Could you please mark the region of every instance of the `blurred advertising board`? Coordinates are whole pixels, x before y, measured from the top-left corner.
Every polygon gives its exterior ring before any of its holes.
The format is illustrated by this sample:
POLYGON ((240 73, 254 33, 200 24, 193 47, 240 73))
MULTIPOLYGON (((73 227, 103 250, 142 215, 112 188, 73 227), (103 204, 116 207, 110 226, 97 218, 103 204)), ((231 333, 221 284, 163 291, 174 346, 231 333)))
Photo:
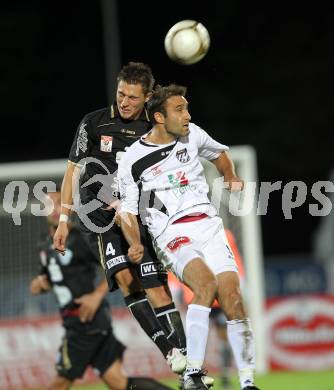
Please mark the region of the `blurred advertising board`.
MULTIPOLYGON (((13 390, 34 389, 47 386, 55 374, 55 362, 63 331, 58 315, 49 317, 42 317, 30 319, 0 320, 0 390, 13 390)), ((112 309, 113 325, 117 337, 129 348, 125 351, 124 362, 124 368, 126 373, 131 376, 150 376, 156 379, 169 377, 173 376, 166 362, 161 353, 143 331, 126 308, 112 309)), ((206 367, 212 372, 216 372, 219 368, 219 345, 214 328, 210 332, 207 352, 206 367)), ((88 370, 80 382, 87 383, 96 381, 97 377, 92 370, 88 370)))
POLYGON ((309 294, 305 295, 301 295, 271 298, 267 300, 266 315, 266 321, 268 356, 271 369, 282 370, 300 370, 304 371, 313 370, 323 370, 334 369, 334 295, 316 294, 309 294))

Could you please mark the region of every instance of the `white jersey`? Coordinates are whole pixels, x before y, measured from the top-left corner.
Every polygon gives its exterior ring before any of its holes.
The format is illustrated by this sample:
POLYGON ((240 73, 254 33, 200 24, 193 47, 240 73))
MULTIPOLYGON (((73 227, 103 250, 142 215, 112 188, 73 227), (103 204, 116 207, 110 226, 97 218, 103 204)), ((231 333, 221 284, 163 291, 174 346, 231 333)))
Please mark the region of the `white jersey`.
POLYGON ((179 138, 170 144, 159 145, 146 142, 144 136, 129 147, 119 163, 118 180, 121 199, 121 210, 140 216, 143 224, 147 224, 151 235, 156 238, 164 231, 167 226, 183 216, 194 213, 205 213, 211 216, 217 215, 217 210, 210 202, 208 196, 209 188, 204 175, 204 170, 199 157, 211 160, 217 159, 221 152, 228 150, 228 147, 215 141, 202 129, 191 122, 189 126, 190 132, 187 136, 179 138))

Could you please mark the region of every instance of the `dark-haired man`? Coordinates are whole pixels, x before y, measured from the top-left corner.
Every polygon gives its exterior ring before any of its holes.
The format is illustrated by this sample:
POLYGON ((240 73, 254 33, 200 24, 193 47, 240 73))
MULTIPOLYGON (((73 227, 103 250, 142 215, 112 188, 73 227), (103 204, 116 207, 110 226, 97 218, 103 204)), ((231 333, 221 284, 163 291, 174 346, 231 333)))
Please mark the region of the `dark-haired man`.
POLYGON ((47 218, 49 231, 44 240, 40 245, 40 257, 41 267, 40 274, 31 281, 30 289, 32 294, 38 294, 52 290, 56 297, 59 307, 65 333, 60 347, 56 364, 57 375, 53 379, 48 387, 49 390, 66 390, 70 388, 75 380, 82 377, 88 366, 92 366, 110 390, 168 390, 169 388, 149 378, 135 378, 125 376, 122 369, 122 357, 126 347, 115 338, 111 325, 110 307, 104 296, 108 293, 108 285, 105 278, 95 287, 94 278, 98 264, 94 259, 94 255, 89 249, 78 229, 70 223, 66 255, 62 256, 52 247, 52 239, 58 224, 60 209, 60 192, 47 194, 54 206, 52 211, 47 218))
POLYGON ((117 90, 116 103, 109 107, 87 114, 80 123, 70 152, 69 160, 62 186, 62 208, 58 228, 54 237, 54 247, 64 253, 68 234, 67 222, 75 195, 73 183, 75 183, 84 164, 85 170, 80 183, 80 194, 81 204, 76 210, 80 218, 82 230, 89 245, 99 259, 105 271, 110 289, 120 288, 124 296, 126 304, 144 330, 166 357, 174 372, 182 372, 186 363, 181 351, 186 345, 184 332, 180 315, 173 302, 168 288, 166 272, 157 259, 151 245, 151 241, 144 228, 140 226, 142 239, 145 244, 145 254, 143 264, 134 267, 126 257, 128 245, 115 221, 115 211, 112 207, 118 199, 117 173, 118 163, 127 148, 151 128, 144 104, 149 100, 155 82, 150 68, 142 63, 131 62, 122 68, 117 79, 117 90))
POLYGON ((157 87, 148 104, 148 113, 153 125, 153 129, 129 148, 120 163, 118 174, 122 202, 120 212, 122 230, 130 245, 128 253, 130 259, 135 263, 140 263, 144 253, 138 228, 137 215, 144 217, 153 240, 156 251, 166 268, 170 270, 194 292, 193 299, 188 307, 186 321, 187 351, 187 368, 183 377, 185 390, 207 389, 202 370, 209 327, 209 316, 212 304, 216 296, 227 318, 227 331, 238 369, 241 388, 245 390, 256 390, 253 375, 255 364, 253 333, 243 305, 239 284, 238 270, 224 231, 222 221, 213 205, 208 198, 208 187, 199 157, 205 158, 213 163, 224 178, 231 190, 241 190, 244 182, 236 175, 233 163, 227 153, 228 147, 212 139, 204 130, 190 122, 191 117, 188 110, 188 103, 185 97, 186 87, 172 85, 165 87, 157 87), (151 195, 146 196, 147 202, 141 197, 142 193, 151 195), (151 198, 155 199, 153 207, 151 198))

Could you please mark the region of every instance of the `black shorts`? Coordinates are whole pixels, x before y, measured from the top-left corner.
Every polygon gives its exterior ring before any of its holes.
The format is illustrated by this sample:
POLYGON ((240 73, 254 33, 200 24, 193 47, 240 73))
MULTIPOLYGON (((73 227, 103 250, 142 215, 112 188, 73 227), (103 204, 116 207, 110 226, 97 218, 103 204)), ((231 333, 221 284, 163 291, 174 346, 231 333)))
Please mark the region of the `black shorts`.
POLYGON ((101 377, 105 372, 118 359, 122 359, 125 348, 125 346, 117 340, 113 334, 111 328, 103 333, 88 334, 77 329, 67 329, 59 350, 58 358, 56 364, 56 368, 58 375, 72 381, 82 377, 87 367, 92 366, 101 377))
POLYGON ((141 238, 142 243, 144 246, 144 256, 142 261, 139 265, 135 265, 130 262, 127 257, 128 247, 127 241, 124 237, 120 228, 114 224, 107 232, 101 233, 95 233, 88 231, 85 227, 81 226, 81 230, 84 236, 95 256, 99 261, 104 269, 109 286, 111 292, 115 290, 119 287, 115 281, 115 275, 120 271, 126 268, 130 268, 134 269, 140 280, 143 288, 146 289, 167 285, 167 272, 162 264, 157 258, 151 242, 149 234, 144 227, 140 224, 141 238))

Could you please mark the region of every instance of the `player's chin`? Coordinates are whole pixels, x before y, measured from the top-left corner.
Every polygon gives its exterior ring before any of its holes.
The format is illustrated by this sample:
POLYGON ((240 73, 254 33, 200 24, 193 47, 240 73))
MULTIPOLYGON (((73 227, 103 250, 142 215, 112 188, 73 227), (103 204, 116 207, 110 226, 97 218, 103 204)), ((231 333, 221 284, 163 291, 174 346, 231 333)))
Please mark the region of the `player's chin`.
POLYGON ((189 127, 186 131, 185 130, 183 135, 184 137, 189 135, 190 132, 189 127))
POLYGON ((120 110, 121 117, 124 119, 129 120, 133 119, 134 115, 134 113, 130 110, 120 110))

